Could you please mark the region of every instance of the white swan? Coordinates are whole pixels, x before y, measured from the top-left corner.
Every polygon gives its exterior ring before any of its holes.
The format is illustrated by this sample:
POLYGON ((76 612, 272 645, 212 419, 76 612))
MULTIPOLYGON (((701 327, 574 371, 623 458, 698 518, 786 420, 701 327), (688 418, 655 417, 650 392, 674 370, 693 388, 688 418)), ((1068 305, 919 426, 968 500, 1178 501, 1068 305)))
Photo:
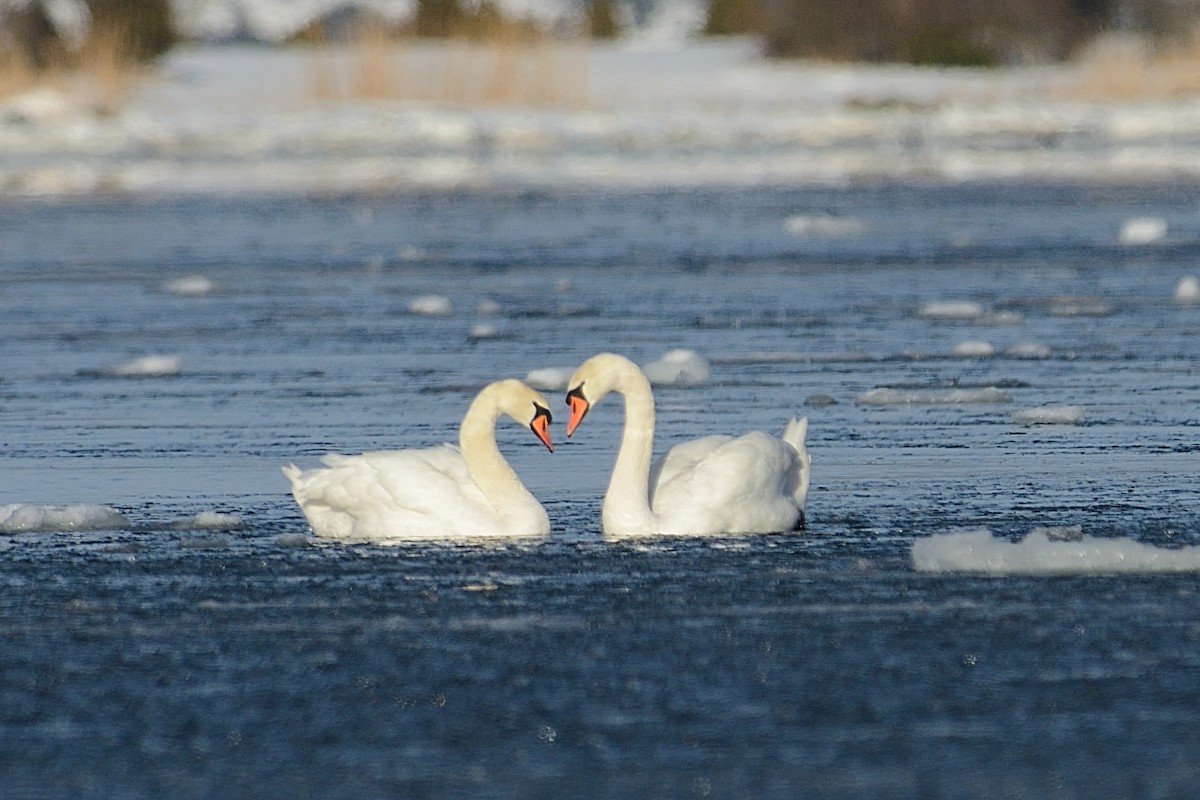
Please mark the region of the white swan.
POLYGON ((353 456, 331 454, 321 459, 327 467, 304 471, 291 464, 282 469, 292 483, 292 492, 315 533, 320 537, 376 542, 490 536, 544 536, 551 530, 545 509, 529 492, 496 447, 495 423, 503 413, 528 426, 549 450, 554 451, 548 430, 551 419, 544 396, 515 379, 493 382, 478 393, 461 422, 458 447, 448 444, 422 449, 369 452, 353 456))
POLYGON ((757 430, 739 437, 712 435, 676 445, 651 468, 655 416, 653 395, 647 378, 634 363, 620 355, 601 353, 585 361, 569 380, 567 436, 571 436, 590 408, 613 390, 625 398, 625 428, 602 508, 602 527, 607 536, 761 533, 802 528, 811 461, 805 447, 807 418, 790 420, 782 439, 757 430))

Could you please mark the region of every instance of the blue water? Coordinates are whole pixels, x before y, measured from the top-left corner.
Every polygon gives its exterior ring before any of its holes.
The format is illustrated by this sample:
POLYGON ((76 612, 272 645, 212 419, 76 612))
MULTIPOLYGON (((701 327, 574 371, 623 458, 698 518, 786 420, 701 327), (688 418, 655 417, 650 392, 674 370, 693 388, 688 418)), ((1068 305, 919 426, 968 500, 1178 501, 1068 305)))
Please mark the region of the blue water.
POLYGON ((494 191, 316 197, 123 197, 0 204, 0 503, 110 504, 131 520, 127 530, 0 535, 0 795, 16 797, 881 797, 1189 797, 1200 779, 1200 603, 1195 576, 984 577, 916 574, 908 555, 914 538, 979 525, 1013 538, 1038 525, 1080 525, 1088 536, 1129 536, 1165 547, 1200 544, 1200 309, 1171 302, 1176 281, 1200 270, 1200 186, 1055 186, 1016 184, 621 193, 494 191), (620 428, 620 403, 599 405, 577 436, 548 453, 519 425, 500 427, 500 447, 548 510, 554 530, 546 543, 502 546, 349 546, 313 543, 277 467, 327 452, 417 446, 453 439, 457 420, 481 384, 613 349, 645 362, 683 346, 714 359, 710 385, 657 389, 660 447, 705 433, 781 428, 788 416, 807 413, 814 466, 804 533, 727 539, 605 543, 598 511, 620 428), (1000 386, 1011 403, 868 406, 855 399, 878 386, 915 392, 1000 386), (181 356, 178 377, 106 377, 105 367, 151 353, 181 356), (1085 406, 1081 425, 1020 427, 1011 413, 1050 402, 1085 406), (1119 226, 1134 215, 1166 219, 1167 238, 1143 247, 1118 245, 1119 226), (922 305, 955 298, 1009 315, 960 321, 921 318, 922 305), (447 295, 456 307, 447 319, 409 314, 408 302, 423 294, 447 295), (207 509, 241 516, 241 530, 189 530, 187 520, 207 509), (828 234, 789 234, 796 214, 855 221, 828 234), (199 273, 215 283, 207 297, 177 297, 165 282, 199 273), (950 358, 954 345, 979 338, 997 347, 993 358, 950 358), (1046 359, 1009 358, 1002 351, 1024 341, 1049 347, 1046 359), (477 321, 496 325, 505 336, 477 341, 467 334, 477 321), (499 316, 474 313, 483 299, 499 304, 499 316))

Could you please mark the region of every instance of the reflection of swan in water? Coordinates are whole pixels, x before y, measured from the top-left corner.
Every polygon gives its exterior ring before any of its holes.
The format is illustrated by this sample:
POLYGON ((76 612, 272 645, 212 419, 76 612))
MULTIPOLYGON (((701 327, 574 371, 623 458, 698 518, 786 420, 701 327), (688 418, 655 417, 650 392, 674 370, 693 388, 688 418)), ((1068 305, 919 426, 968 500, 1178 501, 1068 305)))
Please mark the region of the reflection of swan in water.
POLYGON ((803 527, 811 461, 805 447, 807 419, 790 420, 782 439, 757 430, 739 437, 723 435, 706 436, 675 446, 651 468, 655 415, 651 386, 638 366, 622 356, 605 353, 590 357, 570 378, 567 400, 571 410, 566 433, 570 436, 591 407, 613 390, 625 396, 625 428, 603 506, 602 525, 607 535, 689 535, 775 532, 803 527))
POLYGON ((292 492, 317 536, 349 540, 389 541, 472 536, 543 536, 549 532, 549 518, 540 503, 531 495, 499 451, 495 438, 495 423, 503 413, 528 426, 551 451, 549 428, 551 418, 544 396, 517 380, 504 380, 486 386, 475 398, 462 420, 458 447, 446 444, 430 448, 371 452, 353 456, 332 454, 323 458, 324 468, 303 471, 291 464, 282 469, 292 483, 292 492))

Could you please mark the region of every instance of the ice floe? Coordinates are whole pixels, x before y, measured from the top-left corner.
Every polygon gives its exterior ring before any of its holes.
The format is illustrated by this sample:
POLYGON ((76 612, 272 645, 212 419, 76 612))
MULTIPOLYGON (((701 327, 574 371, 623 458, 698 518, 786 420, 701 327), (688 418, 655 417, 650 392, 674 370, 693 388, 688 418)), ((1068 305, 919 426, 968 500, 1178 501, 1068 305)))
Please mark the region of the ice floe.
POLYGON ((426 295, 413 299, 409 304, 408 309, 410 313, 427 316, 449 316, 453 314, 453 304, 449 298, 441 295, 426 295))
POLYGON ((534 388, 543 391, 551 391, 564 389, 571 376, 575 371, 575 367, 548 367, 531 370, 524 378, 525 383, 534 388))
POLYGON ((1007 357, 1019 359, 1044 359, 1050 356, 1051 350, 1048 346, 1041 343, 1033 342, 1021 342, 1007 347, 1004 353, 1007 357))
POLYGON ((170 527, 177 530, 205 530, 224 531, 241 529, 245 527, 244 519, 238 514, 219 512, 212 510, 200 511, 192 517, 172 523, 170 527))
POLYGON ((911 554, 914 569, 923 572, 948 573, 961 572, 1028 575, 1093 574, 1200 571, 1200 546, 1166 549, 1124 538, 1100 538, 1083 535, 1081 528, 1072 526, 1061 528, 1035 528, 1017 542, 994 536, 989 530, 981 529, 934 535, 914 541, 911 554))
POLYGON ((1012 397, 1010 393, 998 387, 990 387, 949 389, 913 389, 875 388, 862 393, 855 399, 861 405, 938 405, 969 404, 995 404, 1012 402, 1012 397))
POLYGON ((93 530, 110 530, 130 527, 130 522, 124 515, 109 506, 92 504, 54 505, 20 504, 0 505, 0 533, 51 532, 93 530))
POLYGON ((973 320, 982 317, 986 312, 984 307, 978 302, 966 300, 945 300, 927 303, 919 308, 917 313, 919 317, 930 319, 965 320, 973 320))
POLYGON ((1165 238, 1168 229, 1167 222, 1161 218, 1149 217, 1133 217, 1123 222, 1118 235, 1118 241, 1124 245, 1143 245, 1157 242, 1165 238))
POLYGON ((182 297, 202 297, 211 294, 215 288, 214 282, 208 277, 201 275, 192 275, 171 280, 166 283, 164 287, 167 292, 182 297))
POLYGON ((182 356, 165 354, 149 355, 101 368, 90 373, 113 377, 135 377, 139 378, 176 376, 181 373, 183 361, 182 356))
POLYGON ((990 357, 995 354, 995 348, 990 342, 983 340, 966 340, 955 345, 951 352, 951 356, 963 358, 979 358, 990 357))
POLYGON ((1183 305, 1194 305, 1200 303, 1200 277, 1193 275, 1189 275, 1180 279, 1176 286, 1173 294, 1173 298, 1176 303, 1183 305))
POLYGON ((470 328, 468 334, 468 338, 473 341, 507 338, 507 334, 501 326, 490 323, 475 323, 470 328))
POLYGON ((1047 404, 1041 406, 1015 411, 1012 415, 1012 422, 1023 425, 1075 425, 1081 422, 1085 413, 1084 407, 1080 405, 1058 404, 1047 404))
POLYGON ((787 232, 796 236, 828 236, 828 237, 857 235, 865 232, 866 226, 859 220, 852 218, 841 217, 825 213, 816 214, 799 214, 789 217, 784 223, 784 227, 787 232))
POLYGON ((643 365, 642 370, 653 385, 663 385, 694 386, 707 383, 711 375, 711 369, 708 360, 694 351, 686 349, 673 349, 664 354, 660 359, 643 365))

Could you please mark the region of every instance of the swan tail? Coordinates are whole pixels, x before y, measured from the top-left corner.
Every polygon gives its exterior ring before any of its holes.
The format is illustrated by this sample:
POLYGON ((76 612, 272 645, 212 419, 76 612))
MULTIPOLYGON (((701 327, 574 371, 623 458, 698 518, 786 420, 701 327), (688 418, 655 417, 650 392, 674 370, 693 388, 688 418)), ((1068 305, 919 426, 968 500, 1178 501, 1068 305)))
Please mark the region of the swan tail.
POLYGON ((800 418, 792 418, 787 424, 782 438, 802 455, 806 454, 805 442, 806 438, 808 423, 807 417, 800 418))
POLYGON ((295 485, 303 471, 294 464, 290 463, 281 467, 283 474, 288 477, 289 481, 294 485, 295 485))
POLYGON ((799 525, 803 525, 803 512, 808 491, 811 471, 811 457, 806 448, 805 442, 807 433, 808 422, 807 417, 790 419, 781 438, 796 450, 797 456, 791 493, 797 507, 801 512, 799 525))

